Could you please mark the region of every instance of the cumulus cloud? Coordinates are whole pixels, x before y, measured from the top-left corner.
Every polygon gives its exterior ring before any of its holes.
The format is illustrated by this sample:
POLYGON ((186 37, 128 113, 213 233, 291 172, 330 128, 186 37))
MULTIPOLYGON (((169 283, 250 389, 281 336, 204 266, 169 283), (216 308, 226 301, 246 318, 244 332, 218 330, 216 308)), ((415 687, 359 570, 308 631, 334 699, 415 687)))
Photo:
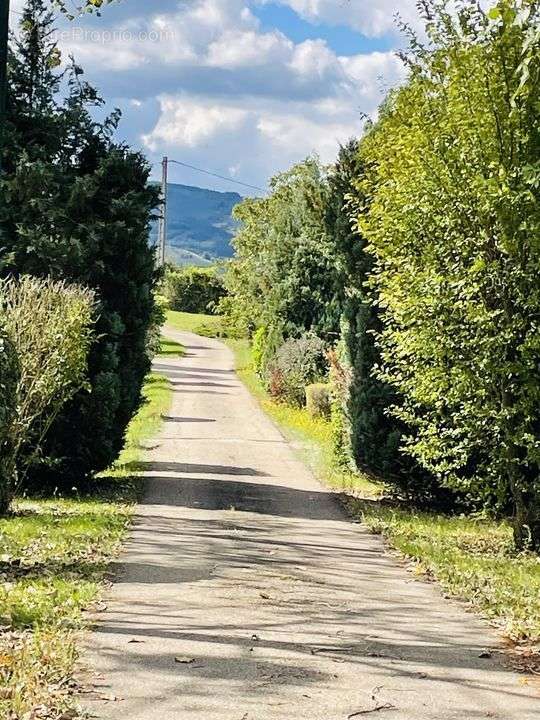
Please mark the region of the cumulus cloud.
POLYGON ((235 98, 219 104, 211 99, 182 95, 160 97, 160 117, 154 129, 144 137, 145 146, 153 152, 157 149, 173 158, 220 171, 229 168, 230 175, 260 186, 265 186, 269 178, 309 155, 317 154, 325 164, 334 161, 340 144, 361 132, 362 122, 357 108, 346 100, 337 98, 314 102, 283 102, 278 99, 235 98))
POLYGON ((290 7, 302 17, 313 22, 349 26, 370 37, 378 37, 396 31, 396 16, 399 15, 400 19, 416 28, 421 27, 415 0, 360 0, 271 0, 290 7))
POLYGON ((293 50, 293 43, 280 32, 261 33, 251 30, 246 31, 228 30, 209 45, 208 50, 203 62, 211 66, 231 69, 248 66, 260 66, 272 63, 282 63, 289 58, 293 50))
MULTIPOLYGON (((405 70, 391 51, 342 56, 329 46, 321 29, 321 38, 294 42, 282 31, 262 26, 252 10, 260 0, 154 0, 149 11, 147 0, 133 0, 110 6, 99 19, 87 18, 61 27, 60 42, 64 55, 72 52, 107 99, 125 109, 124 138, 143 147, 153 161, 165 153, 192 164, 231 173, 253 184, 264 185, 269 176, 316 151, 325 163, 334 159, 339 143, 361 132, 363 114, 374 117, 387 89, 403 80, 405 70)), ((415 0, 373 0, 369 3, 358 0, 277 0, 292 7, 302 16, 317 23, 347 24, 369 35, 379 35, 391 30, 393 13, 397 6, 406 17, 415 0)), ((13 0, 20 6, 23 0, 13 0)))
POLYGON ((339 65, 339 61, 337 57, 328 47, 325 41, 319 39, 305 41, 295 47, 289 65, 292 70, 301 76, 306 77, 317 77, 322 79, 330 73, 335 73, 339 65))
POLYGON ((192 148, 206 142, 213 137, 234 131, 238 131, 247 117, 247 111, 239 107, 216 104, 210 100, 199 102, 186 96, 176 97, 164 96, 159 98, 161 109, 161 116, 157 124, 151 133, 143 136, 143 141, 150 149, 155 150, 162 143, 180 148, 186 147, 192 148))

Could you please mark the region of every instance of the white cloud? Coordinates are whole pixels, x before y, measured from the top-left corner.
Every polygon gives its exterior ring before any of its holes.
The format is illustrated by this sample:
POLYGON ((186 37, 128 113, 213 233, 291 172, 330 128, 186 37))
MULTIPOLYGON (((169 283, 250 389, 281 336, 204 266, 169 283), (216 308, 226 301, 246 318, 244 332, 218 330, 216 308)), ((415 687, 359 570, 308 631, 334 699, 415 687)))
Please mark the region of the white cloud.
POLYGON ((205 63, 211 66, 231 69, 248 66, 261 66, 270 63, 281 63, 287 60, 293 50, 293 44, 282 33, 276 32, 260 34, 252 30, 246 31, 239 31, 231 30, 225 32, 216 40, 209 45, 205 63))
POLYGON ((303 77, 311 77, 316 76, 322 79, 330 71, 335 71, 338 65, 338 61, 336 55, 328 47, 325 40, 308 40, 296 46, 290 64, 291 69, 303 77))
POLYGON ((406 76, 406 68, 394 52, 374 52, 367 54, 362 54, 350 57, 341 57, 340 62, 357 97, 357 102, 363 104, 363 111, 369 112, 369 107, 374 108, 387 93, 389 89, 403 82, 406 76))
POLYGON ((248 113, 241 108, 215 104, 210 100, 203 102, 198 102, 185 96, 177 97, 164 96, 160 98, 161 116, 156 126, 151 133, 143 137, 143 141, 150 149, 155 150, 162 143, 180 148, 184 147, 193 148, 217 135, 240 129, 248 113))
POLYGON ((296 162, 309 154, 316 153, 325 164, 334 160, 340 143, 344 142, 352 136, 357 136, 361 129, 360 119, 348 115, 349 123, 345 117, 341 123, 319 114, 300 112, 296 114, 286 113, 275 113, 262 114, 257 123, 257 129, 274 150, 281 153, 285 152, 290 157, 293 153, 296 162))
POLYGON ((280 31, 262 32, 253 16, 239 0, 200 0, 173 20, 181 35, 189 23, 191 48, 197 59, 178 60, 173 67, 184 70, 187 78, 198 77, 196 82, 161 94, 159 98, 159 116, 153 127, 141 137, 145 148, 156 155, 167 154, 183 161, 216 170, 258 185, 264 185, 270 176, 316 152, 325 163, 335 159, 339 144, 362 132, 364 114, 374 117, 387 89, 404 79, 404 69, 394 53, 377 52, 347 57, 338 56, 323 39, 309 40, 295 44, 280 31), (213 78, 221 79, 213 86, 213 78))
POLYGON ((210 99, 184 95, 161 98, 161 115, 153 131, 143 138, 147 148, 183 161, 227 173, 246 182, 264 186, 272 175, 287 168, 311 154, 317 153, 325 164, 335 159, 339 144, 360 133, 363 122, 357 110, 350 104, 338 101, 315 104, 308 102, 286 102, 278 100, 246 98, 233 100, 217 106, 210 99))
POLYGON ((399 14, 400 18, 418 29, 422 25, 419 18, 415 0, 350 0, 273 0, 289 6, 302 17, 310 21, 318 23, 327 23, 333 25, 343 25, 351 27, 370 37, 378 37, 396 30, 395 15, 399 14))
MULTIPOLYGON (((294 42, 278 29, 264 29, 249 7, 260 0, 186 0, 167 13, 156 0, 144 14, 142 0, 131 0, 103 13, 99 20, 70 23, 60 41, 64 54, 73 53, 93 82, 126 111, 129 139, 140 143, 154 160, 164 153, 194 165, 211 168, 257 185, 264 185, 268 177, 316 151, 325 163, 333 160, 339 144, 362 131, 362 113, 374 117, 387 88, 401 81, 404 73, 399 61, 392 53, 375 52, 342 58, 323 38, 294 42), (138 12, 128 12, 128 7, 138 8, 138 12)), ((375 36, 391 29, 396 0, 280 0, 315 22, 346 24, 375 36)), ((414 4, 414 0, 402 0, 400 9, 408 11, 414 4)))

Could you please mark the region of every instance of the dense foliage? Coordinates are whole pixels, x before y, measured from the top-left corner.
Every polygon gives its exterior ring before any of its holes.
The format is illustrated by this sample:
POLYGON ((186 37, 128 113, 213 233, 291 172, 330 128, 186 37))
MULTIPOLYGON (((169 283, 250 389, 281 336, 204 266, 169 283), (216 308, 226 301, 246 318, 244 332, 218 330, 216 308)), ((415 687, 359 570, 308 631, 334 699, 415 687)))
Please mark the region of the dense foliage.
POLYGON ((275 179, 269 198, 244 202, 236 212, 243 225, 235 241, 237 257, 229 273, 231 315, 255 332, 255 359, 264 372, 283 340, 311 330, 334 344, 331 373, 338 404, 336 419, 338 450, 347 460, 376 471, 414 500, 460 502, 501 512, 514 507, 516 544, 540 548, 540 288, 537 281, 540 262, 540 9, 537 0, 501 0, 487 12, 472 0, 425 0, 418 4, 426 22, 425 45, 410 32, 410 50, 402 56, 409 68, 409 80, 386 99, 376 125, 368 127, 364 138, 343 148, 335 165, 326 171, 311 159, 275 179))
POLYGON ((434 5, 428 28, 435 50, 418 49, 411 57, 411 81, 390 99, 378 128, 366 140, 361 154, 371 163, 373 177, 362 186, 374 188, 369 214, 358 219, 376 258, 373 280, 385 315, 380 339, 384 363, 380 375, 398 390, 403 399, 393 411, 413 430, 406 439, 406 450, 437 475, 442 483, 481 498, 504 498, 511 492, 516 510, 516 541, 540 547, 540 393, 538 316, 540 308, 538 273, 540 257, 540 120, 539 111, 540 53, 539 11, 537 3, 503 0, 487 15, 469 3, 463 3, 457 18, 434 5))
POLYGON ((163 293, 171 310, 194 313, 214 313, 218 304, 224 296, 226 291, 222 277, 218 274, 214 268, 205 268, 193 267, 179 268, 168 266, 163 282, 163 293))
POLYGON ((7 144, 4 150, 4 176, 1 183, 0 228, 4 274, 19 275, 23 273, 77 282, 96 291, 99 302, 95 341, 89 356, 90 392, 79 393, 58 417, 45 443, 44 452, 56 484, 63 476, 71 485, 94 471, 103 469, 116 457, 122 445, 126 426, 138 407, 143 380, 149 368, 148 335, 155 314, 153 288, 155 277, 153 252, 148 246, 148 227, 152 208, 158 203, 157 189, 147 183, 150 169, 142 156, 111 140, 119 118, 116 111, 100 123, 93 118, 93 109, 103 104, 95 90, 83 80, 82 70, 72 62, 65 73, 59 68, 60 56, 51 34, 53 19, 42 0, 30 0, 22 17, 19 41, 13 43, 9 66, 10 93, 8 99, 7 144), (58 91, 67 87, 67 96, 58 91))
POLYGON ((418 488, 419 474, 399 451, 403 424, 389 415, 388 410, 394 399, 394 392, 387 383, 375 376, 374 371, 381 359, 376 344, 376 334, 381 328, 378 307, 371 302, 371 296, 366 286, 373 264, 373 257, 366 252, 366 238, 353 226, 352 213, 367 213, 370 207, 366 196, 357 189, 358 180, 364 176, 363 164, 359 154, 359 141, 352 140, 341 148, 336 162, 328 174, 328 201, 325 218, 327 233, 333 242, 336 267, 333 304, 339 308, 341 323, 341 340, 333 357, 335 394, 339 407, 334 410, 340 413, 339 424, 340 431, 336 436, 338 454, 355 465, 393 480, 394 484, 407 493, 410 482, 415 482, 418 488))
POLYGON ((10 492, 9 491, 12 478, 11 465, 9 458, 11 454, 10 439, 10 430, 15 417, 16 409, 17 387, 20 375, 20 369, 17 355, 14 345, 6 331, 4 314, 0 312, 0 508, 5 508, 9 501, 10 492))
POLYGON ((326 185, 324 181, 324 171, 317 159, 311 158, 271 180, 271 194, 267 198, 247 199, 235 207, 234 216, 242 225, 233 242, 236 257, 229 267, 226 279, 227 288, 233 299, 223 306, 231 320, 250 331, 264 325, 267 329, 268 342, 277 347, 283 337, 298 336, 305 332, 313 332, 328 339, 337 333, 339 319, 328 306, 327 299, 333 288, 333 261, 324 226, 324 216, 326 201, 326 185))
POLYGON ((10 393, 7 399, 10 412, 5 421, 0 453, 2 458, 3 480, 0 490, 0 511, 4 512, 27 467, 37 456, 43 439, 61 408, 85 382, 88 354, 93 332, 95 295, 92 291, 76 286, 26 276, 17 281, 12 279, 0 283, 0 305, 5 334, 7 362, 4 363, 6 372, 5 388, 10 393))

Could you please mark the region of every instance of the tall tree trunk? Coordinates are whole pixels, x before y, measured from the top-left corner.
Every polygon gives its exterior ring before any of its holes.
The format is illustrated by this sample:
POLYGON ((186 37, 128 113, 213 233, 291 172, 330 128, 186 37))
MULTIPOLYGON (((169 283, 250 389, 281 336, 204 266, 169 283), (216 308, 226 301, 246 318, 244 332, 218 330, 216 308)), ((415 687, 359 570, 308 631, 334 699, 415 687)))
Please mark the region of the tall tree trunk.
POLYGON ((540 551, 540 492, 534 488, 526 491, 522 490, 513 479, 512 484, 512 491, 514 499, 515 508, 514 523, 514 541, 518 549, 528 549, 536 551, 540 551))

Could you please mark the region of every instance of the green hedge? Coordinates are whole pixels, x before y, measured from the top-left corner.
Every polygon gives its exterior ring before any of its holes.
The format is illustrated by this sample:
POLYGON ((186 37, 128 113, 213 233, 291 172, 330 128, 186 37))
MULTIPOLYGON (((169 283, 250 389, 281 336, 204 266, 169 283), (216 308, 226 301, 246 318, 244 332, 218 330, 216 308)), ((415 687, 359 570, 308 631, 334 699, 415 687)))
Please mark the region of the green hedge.
POLYGON ((215 312, 217 305, 226 293, 223 281, 214 269, 205 269, 194 267, 178 269, 168 267, 163 283, 163 293, 171 310, 202 314, 215 312))

